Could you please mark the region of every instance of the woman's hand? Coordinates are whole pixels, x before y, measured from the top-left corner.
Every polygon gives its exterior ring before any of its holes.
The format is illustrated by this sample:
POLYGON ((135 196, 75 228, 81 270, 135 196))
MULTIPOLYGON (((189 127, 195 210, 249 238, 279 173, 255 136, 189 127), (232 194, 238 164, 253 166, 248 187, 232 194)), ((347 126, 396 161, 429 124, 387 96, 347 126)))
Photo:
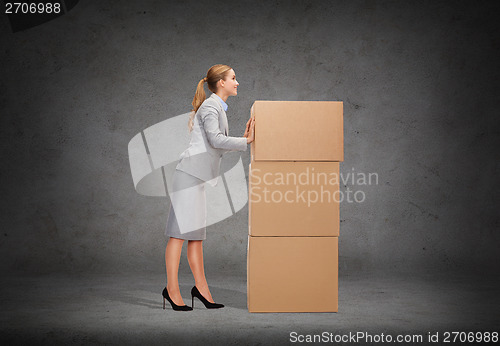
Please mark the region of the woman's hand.
POLYGON ((247 127, 245 131, 244 137, 248 138, 247 139, 247 144, 248 144, 254 141, 254 133, 255 119, 251 117, 247 123, 247 127))
POLYGON ((248 137, 248 134, 252 120, 252 118, 249 118, 249 119, 246 124, 246 127, 243 137, 248 137))

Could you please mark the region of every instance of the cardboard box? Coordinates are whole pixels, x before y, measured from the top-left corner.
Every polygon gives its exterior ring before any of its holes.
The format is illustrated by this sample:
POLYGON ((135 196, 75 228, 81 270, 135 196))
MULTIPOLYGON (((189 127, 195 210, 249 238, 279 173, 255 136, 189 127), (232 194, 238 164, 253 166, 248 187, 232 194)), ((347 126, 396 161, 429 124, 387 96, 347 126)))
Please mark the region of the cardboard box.
POLYGON ((247 254, 247 300, 249 312, 338 312, 338 237, 257 237, 249 236, 247 254))
POLYGON ((255 139, 251 144, 251 160, 259 161, 263 160, 278 161, 343 161, 343 102, 331 101, 255 101, 251 109, 251 116, 255 118, 255 139))
POLYGON ((253 161, 249 167, 249 235, 256 236, 339 236, 340 220, 339 203, 341 199, 339 187, 339 162, 253 161))

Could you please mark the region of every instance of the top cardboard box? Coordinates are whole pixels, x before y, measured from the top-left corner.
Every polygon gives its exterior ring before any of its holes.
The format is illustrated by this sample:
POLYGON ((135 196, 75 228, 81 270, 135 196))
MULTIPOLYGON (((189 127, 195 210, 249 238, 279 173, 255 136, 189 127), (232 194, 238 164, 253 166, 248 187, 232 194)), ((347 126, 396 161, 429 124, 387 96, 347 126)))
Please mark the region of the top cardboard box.
POLYGON ((343 161, 343 102, 335 101, 255 101, 251 109, 251 116, 255 118, 255 139, 251 144, 251 160, 258 161, 343 161))

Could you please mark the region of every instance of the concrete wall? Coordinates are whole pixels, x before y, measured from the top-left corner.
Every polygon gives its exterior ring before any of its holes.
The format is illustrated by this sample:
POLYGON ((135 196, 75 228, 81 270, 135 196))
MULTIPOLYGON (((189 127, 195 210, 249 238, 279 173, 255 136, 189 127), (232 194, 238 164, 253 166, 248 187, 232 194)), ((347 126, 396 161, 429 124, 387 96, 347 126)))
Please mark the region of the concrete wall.
MULTIPOLYGON (((344 100, 345 160, 341 166, 342 173, 378 173, 378 185, 365 186, 347 184, 341 189, 362 190, 367 198, 361 203, 341 203, 340 275, 361 271, 383 270, 422 273, 450 270, 486 270, 488 264, 499 261, 498 189, 494 180, 499 174, 498 160, 494 160, 500 142, 498 128, 499 32, 494 13, 500 9, 497 2, 434 1, 416 2, 369 1, 125 1, 81 1, 67 14, 45 24, 13 34, 5 16, 0 17, 1 43, 0 59, 1 155, 1 226, 0 243, 2 272, 32 272, 163 271, 164 231, 169 200, 138 195, 133 187, 128 160, 127 143, 136 133, 163 120, 189 111, 196 84, 212 64, 223 63, 233 66, 240 84, 238 96, 228 99, 230 135, 241 135, 253 100, 344 100)), ((246 272, 247 212, 245 208, 231 218, 208 228, 205 246, 206 271, 246 272)), ((249 151, 241 155, 248 175, 249 151)), ((184 250, 181 266, 188 271, 184 250)))

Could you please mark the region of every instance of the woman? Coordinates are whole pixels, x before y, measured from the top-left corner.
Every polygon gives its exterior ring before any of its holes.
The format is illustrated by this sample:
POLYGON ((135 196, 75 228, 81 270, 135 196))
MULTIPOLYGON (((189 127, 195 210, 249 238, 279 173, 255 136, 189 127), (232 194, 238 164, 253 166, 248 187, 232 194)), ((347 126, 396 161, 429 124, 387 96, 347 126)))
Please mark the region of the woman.
POLYGON ((162 292, 163 298, 163 308, 165 308, 165 299, 169 301, 173 309, 177 311, 188 311, 194 308, 185 305, 181 296, 178 281, 178 271, 181 252, 184 240, 188 240, 187 253, 188 261, 195 280, 195 286, 191 289, 192 307, 196 297, 202 301, 207 308, 221 308, 225 305, 215 303, 208 287, 204 272, 202 242, 206 237, 206 220, 205 181, 213 186, 217 183, 220 167, 221 157, 225 152, 237 150, 245 151, 248 143, 254 141, 254 122, 252 118, 247 122, 243 137, 228 137, 228 126, 226 114, 227 106, 226 101, 228 97, 237 95, 237 88, 239 84, 236 79, 234 70, 230 66, 218 64, 211 67, 208 71, 206 77, 199 81, 192 104, 194 109, 190 116, 188 126, 191 133, 191 138, 189 146, 181 155, 173 176, 172 189, 170 193, 171 204, 165 234, 170 237, 166 247, 165 256, 167 279, 167 285, 162 292), (205 100, 204 82, 213 93, 209 98, 205 100))

